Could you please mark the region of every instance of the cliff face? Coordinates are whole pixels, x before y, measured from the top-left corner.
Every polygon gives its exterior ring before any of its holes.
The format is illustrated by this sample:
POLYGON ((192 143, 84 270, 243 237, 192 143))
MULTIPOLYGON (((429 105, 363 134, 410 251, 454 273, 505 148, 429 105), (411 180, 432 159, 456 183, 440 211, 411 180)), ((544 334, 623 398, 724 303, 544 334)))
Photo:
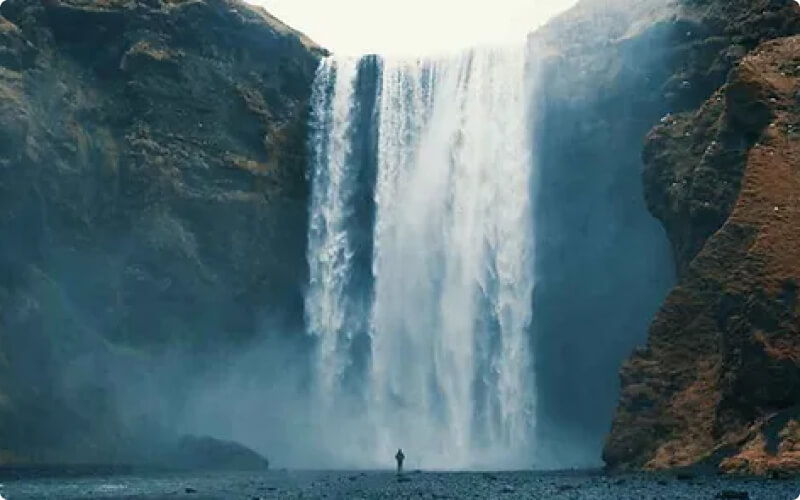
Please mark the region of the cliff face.
MULTIPOLYGON (((544 56, 537 143, 540 177, 535 209, 537 274, 533 320, 536 338, 540 444, 554 439, 553 454, 573 446, 595 449, 602 447, 614 409, 618 368, 636 345, 646 343, 648 327, 670 289, 685 274, 686 262, 709 235, 722 225, 738 191, 735 163, 742 154, 732 151, 713 160, 721 167, 714 178, 700 168, 686 193, 686 213, 673 212, 664 198, 673 180, 656 181, 653 177, 665 176, 651 166, 650 146, 643 165, 642 146, 649 130, 667 115, 693 121, 694 112, 725 83, 731 69, 762 42, 798 32, 797 4, 789 0, 691 1, 613 0, 601 2, 583 1, 530 37, 530 46, 544 56)), ((606 450, 606 460, 614 466, 626 461, 616 458, 617 444, 630 445, 623 435, 631 428, 650 433, 647 421, 621 423, 621 410, 606 450)), ((737 125, 730 133, 750 142, 746 131, 737 125)), ((673 149, 673 156, 686 153, 683 144, 673 149)), ((657 428, 649 439, 664 439, 657 428)), ((683 159, 670 158, 689 171, 683 159)))
POLYGON ((536 276, 533 322, 537 376, 537 442, 547 463, 554 467, 596 466, 613 412, 618 388, 617 371, 633 346, 645 342, 647 326, 674 281, 668 240, 661 225, 649 213, 643 199, 641 180, 641 139, 666 110, 661 81, 648 82, 647 78, 668 75, 662 41, 668 33, 649 23, 647 33, 634 40, 627 34, 637 29, 628 8, 649 10, 656 2, 583 2, 530 37, 531 51, 542 58, 541 76, 535 106, 536 194, 534 198, 536 276))
MULTIPOLYGON (((797 37, 780 38, 800 31, 800 9, 795 2, 683 2, 683 14, 703 21, 705 54, 733 68, 715 91, 696 107, 690 102, 663 118, 648 136, 643 156, 646 199, 651 212, 663 222, 672 244, 679 280, 651 324, 647 346, 637 351, 621 370, 622 396, 603 457, 611 467, 657 469, 709 464, 730 472, 756 472, 799 468, 797 406, 800 401, 800 351, 797 282, 800 271, 800 242, 795 231, 798 226, 798 125, 800 121, 800 41, 797 37)), ((702 59, 686 60, 689 75, 705 66, 702 59)), ((691 77, 686 77, 686 88, 696 88, 691 77)))
MULTIPOLYGON (((246 343, 264 331, 293 331, 302 321, 307 198, 305 149, 308 97, 321 49, 267 14, 234 0, 5 0, 0 13, 0 462, 115 462, 140 458, 147 450, 124 450, 150 428, 153 415, 131 403, 155 384, 173 415, 194 375, 204 371, 208 352, 246 343), (172 352, 191 352, 196 365, 179 372, 153 370, 172 352)), ((553 166, 536 181, 545 188, 537 199, 537 265, 541 282, 535 297, 542 430, 599 442, 614 379, 599 375, 587 381, 576 365, 609 374, 634 343, 644 341, 646 325, 677 273, 678 282, 653 320, 646 348, 638 350, 622 369, 622 396, 603 457, 611 467, 660 469, 710 462, 726 471, 800 470, 800 354, 797 292, 800 264, 799 216, 800 40, 789 36, 800 32, 800 10, 793 0, 584 1, 532 37, 531 43, 546 54, 538 159, 553 166), (667 235, 645 213, 639 176, 643 158, 646 208, 662 223, 667 235), (662 251, 671 244, 675 263, 662 251), (651 130, 642 156, 641 138, 651 130)))
POLYGON ((99 443, 119 440, 122 420, 136 420, 139 415, 118 415, 116 370, 126 362, 147 375, 140 360, 164 351, 187 350, 197 353, 254 338, 268 320, 275 330, 288 331, 301 325, 305 260, 306 209, 305 148, 309 93, 321 49, 262 11, 235 0, 5 0, 0 9, 0 330, 0 461, 110 460, 99 443))

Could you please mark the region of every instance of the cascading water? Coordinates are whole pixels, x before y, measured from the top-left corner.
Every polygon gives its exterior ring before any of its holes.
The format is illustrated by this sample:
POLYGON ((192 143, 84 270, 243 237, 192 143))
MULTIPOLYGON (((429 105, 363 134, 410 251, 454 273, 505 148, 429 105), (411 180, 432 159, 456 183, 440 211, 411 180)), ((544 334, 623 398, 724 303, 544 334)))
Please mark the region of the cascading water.
POLYGON ((328 58, 322 61, 317 73, 317 80, 312 97, 314 128, 313 172, 311 217, 309 241, 310 285, 306 300, 308 329, 319 337, 318 354, 319 393, 327 397, 335 397, 337 380, 341 380, 348 365, 349 347, 358 318, 350 306, 347 285, 352 272, 352 246, 347 232, 352 214, 353 166, 349 161, 351 128, 357 64, 352 60, 336 60, 328 58))
POLYGON ((313 102, 311 227, 309 238, 310 285, 306 300, 308 330, 317 340, 315 388, 323 427, 331 428, 324 441, 347 465, 370 466, 386 464, 398 447, 404 447, 412 465, 429 468, 532 466, 535 419, 535 388, 530 331, 533 284, 532 161, 530 116, 531 72, 524 47, 504 49, 476 49, 456 57, 415 61, 382 60, 376 73, 366 76, 358 60, 328 57, 318 69, 313 102), (361 93, 364 78, 378 78, 371 101, 361 93), (377 131, 376 147, 364 148, 362 134, 377 131), (370 224, 371 245, 357 243, 364 224, 370 224), (356 206, 374 211, 370 218, 359 214, 356 206), (358 205, 366 191, 372 203, 358 205), (356 264, 365 258, 371 260, 371 267, 356 264), (374 175, 363 175, 363 169, 375 169, 374 175))

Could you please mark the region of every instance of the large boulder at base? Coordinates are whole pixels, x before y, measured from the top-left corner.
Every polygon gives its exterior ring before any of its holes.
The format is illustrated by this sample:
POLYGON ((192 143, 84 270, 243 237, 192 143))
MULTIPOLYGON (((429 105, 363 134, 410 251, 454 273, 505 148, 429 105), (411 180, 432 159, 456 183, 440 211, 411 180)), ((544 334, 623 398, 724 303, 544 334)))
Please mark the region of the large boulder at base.
POLYGON ((172 468, 178 468, 194 470, 267 470, 270 464, 268 460, 252 450, 238 443, 220 440, 209 437, 195 436, 185 436, 177 444, 172 453, 167 454, 168 459, 164 461, 164 466, 172 468))

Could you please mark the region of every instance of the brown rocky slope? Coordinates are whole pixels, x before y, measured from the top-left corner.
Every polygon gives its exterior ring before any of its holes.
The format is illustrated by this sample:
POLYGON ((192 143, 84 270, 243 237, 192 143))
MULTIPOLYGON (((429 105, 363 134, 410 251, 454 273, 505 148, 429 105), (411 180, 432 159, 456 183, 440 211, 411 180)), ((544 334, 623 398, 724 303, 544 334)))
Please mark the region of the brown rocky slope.
POLYGON ((131 427, 141 426, 154 402, 142 405, 131 380, 143 385, 147 377, 175 407, 195 372, 205 369, 202 355, 250 340, 262 333, 265 319, 280 332, 301 324, 306 215, 305 142, 310 85, 322 50, 263 11, 233 0, 8 0, 0 6, 0 359, 0 462, 109 462, 129 460, 116 456, 131 427), (171 372, 157 358, 176 351, 198 354, 188 370, 171 372), (122 395, 132 400, 118 405, 122 395))
MULTIPOLYGON (((622 369, 623 393, 603 458, 611 467, 657 469, 710 465, 727 472, 765 473, 800 470, 800 411, 800 310, 796 299, 800 273, 800 205, 797 200, 800 189, 800 37, 789 37, 766 41, 737 64, 724 85, 698 108, 666 116, 648 137, 644 154, 646 195, 650 209, 665 225, 674 249, 680 279, 652 323, 647 347, 637 351, 622 369)), ((785 2, 790 11, 768 22, 792 23, 786 28, 795 34, 800 11, 794 2, 785 2)))
MULTIPOLYGON (((545 54, 536 151, 541 189, 535 200, 537 276, 533 319, 537 353, 538 443, 550 442, 554 454, 576 441, 593 450, 603 446, 614 412, 619 368, 634 346, 646 343, 648 326, 666 296, 706 238, 723 224, 738 192, 734 170, 723 167, 717 177, 697 175, 691 197, 711 188, 714 197, 691 202, 693 212, 669 212, 662 198, 673 181, 650 167, 643 185, 642 143, 650 130, 664 117, 690 117, 726 82, 730 70, 761 43, 800 32, 800 12, 794 0, 584 0, 531 36, 531 48, 545 54)), ((735 153, 715 159, 719 165, 737 161, 735 153)), ((613 442, 627 427, 617 425, 608 450, 613 451, 613 442)), ((606 455, 612 465, 624 464, 611 453, 606 455)), ((661 436, 656 428, 653 441, 661 436)))

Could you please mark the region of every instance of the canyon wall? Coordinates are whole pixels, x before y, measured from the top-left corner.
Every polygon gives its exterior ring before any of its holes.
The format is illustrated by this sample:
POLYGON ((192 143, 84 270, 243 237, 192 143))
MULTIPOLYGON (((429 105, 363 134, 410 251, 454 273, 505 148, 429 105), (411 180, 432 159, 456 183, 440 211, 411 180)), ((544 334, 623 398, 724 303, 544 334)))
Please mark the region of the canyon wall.
POLYGON ((671 22, 678 37, 682 33, 692 40, 671 46, 679 88, 691 91, 690 96, 671 107, 647 137, 643 154, 645 195, 649 209, 664 225, 672 245, 678 282, 653 320, 647 345, 637 350, 621 371, 622 397, 603 455, 610 467, 656 469, 708 465, 725 471, 762 473, 798 468, 797 451, 798 355, 797 262, 797 161, 798 79, 797 38, 785 38, 800 31, 800 9, 794 1, 688 2, 679 3, 671 22), (681 46, 691 48, 685 55, 679 52, 681 46))
MULTIPOLYGON (((736 203, 748 154, 772 119, 772 108, 782 97, 755 90, 754 74, 777 71, 745 57, 762 43, 797 33, 799 8, 795 1, 583 1, 529 37, 532 49, 546 55, 544 87, 539 93, 537 130, 539 175, 535 211, 536 225, 537 283, 534 306, 541 445, 564 464, 592 462, 592 450, 602 445, 619 384, 613 374, 636 345, 649 346, 638 350, 622 371, 622 397, 604 453, 605 462, 614 468, 667 467, 692 463, 731 440, 722 435, 754 426, 793 399, 782 378, 792 376, 789 354, 772 361, 781 366, 775 379, 759 371, 776 371, 770 362, 743 361, 739 339, 748 330, 755 339, 762 336, 758 327, 744 327, 737 319, 713 328, 697 320, 704 315, 740 318, 739 306, 767 293, 749 283, 733 303, 722 285, 709 283, 707 263, 695 262, 702 249, 714 242, 736 203), (711 381, 711 377, 734 378, 770 384, 769 388, 711 381), (766 406, 753 392, 780 392, 781 402, 766 406), (745 84, 735 84, 742 59, 752 68, 745 84), (720 413, 724 430, 711 432, 708 413, 720 413), (727 390, 726 404, 716 404, 721 385, 727 390), (733 351, 724 368, 713 364, 733 351), (689 281, 701 288, 686 296, 689 281), (699 285, 692 272, 701 272, 704 280, 699 285), (726 328, 740 332, 727 339, 726 328), (724 111, 732 104, 740 111, 724 111)), ((794 327, 785 309, 770 328, 784 346, 794 327)), ((732 270, 743 264, 747 252, 725 254, 731 283, 743 277, 732 270)), ((728 237, 730 244, 743 245, 755 237, 752 229, 728 237)), ((785 283, 772 291, 772 298, 792 295, 785 283)), ((778 75, 795 67, 791 60, 778 61, 778 75)), ((786 264, 783 279, 791 283, 791 267, 786 264)), ((782 83, 787 97, 793 90, 789 81, 782 83)), ((791 202, 779 213, 791 213, 791 202)))
MULTIPOLYGON (((275 336, 302 353, 312 351, 304 323, 309 194, 306 141, 312 83, 323 49, 262 11, 233 0, 5 0, 0 13, 0 463, 147 461, 147 451, 121 446, 145 435, 165 434, 194 386, 221 378, 230 357, 275 336)), ((622 391, 603 457, 610 467, 656 469, 708 464, 735 473, 799 469, 798 307, 797 193, 800 63, 797 59, 800 9, 793 0, 583 1, 529 37, 543 73, 533 104, 536 176, 533 182, 536 284, 532 303, 540 461, 555 466, 596 464, 618 395, 617 367, 640 344, 621 371, 622 391)), ((286 359, 254 353, 247 363, 282 373, 286 359)), ((223 383, 204 403, 225 413, 232 393, 223 383)), ((254 430, 261 426, 262 401, 247 407, 254 430)), ((372 222, 365 214, 360 238, 366 241, 372 222)))
POLYGON ((263 332, 290 332, 302 329, 302 289, 306 274, 304 251, 307 220, 306 131, 311 84, 322 49, 262 11, 235 0, 33 0, 6 0, 0 8, 0 341, 0 462, 130 461, 123 444, 178 412, 183 393, 222 351, 251 342, 263 332), (177 351, 184 354, 182 369, 171 369, 177 351))

